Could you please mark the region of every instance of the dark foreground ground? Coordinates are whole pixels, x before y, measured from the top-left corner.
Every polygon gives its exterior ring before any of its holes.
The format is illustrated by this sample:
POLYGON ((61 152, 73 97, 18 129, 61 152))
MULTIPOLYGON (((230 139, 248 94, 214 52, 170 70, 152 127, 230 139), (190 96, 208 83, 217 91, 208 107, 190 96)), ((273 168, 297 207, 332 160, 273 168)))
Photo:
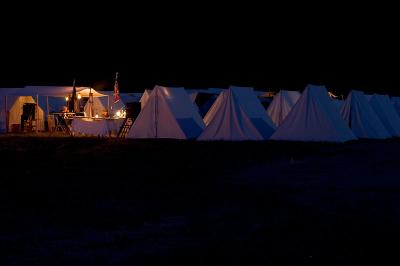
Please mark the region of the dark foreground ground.
POLYGON ((226 143, 204 143, 184 141, 140 141, 63 138, 0 137, 0 265, 389 265, 398 265, 400 233, 400 140, 338 144, 256 142, 226 143))

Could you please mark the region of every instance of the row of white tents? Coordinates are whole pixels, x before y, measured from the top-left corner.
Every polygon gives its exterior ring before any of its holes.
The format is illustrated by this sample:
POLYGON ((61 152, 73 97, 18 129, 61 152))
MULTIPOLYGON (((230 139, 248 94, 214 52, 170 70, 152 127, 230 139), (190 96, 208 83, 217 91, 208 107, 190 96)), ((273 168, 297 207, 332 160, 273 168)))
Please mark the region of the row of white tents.
POLYGON ((342 142, 356 138, 375 139, 382 139, 399 136, 400 118, 399 98, 397 96, 390 99, 388 95, 378 95, 380 94, 366 95, 360 91, 351 91, 345 101, 330 99, 324 87, 309 85, 303 93, 296 92, 282 91, 275 96, 267 111, 273 120, 279 127, 271 139, 284 140, 313 141, 329 141, 342 142))
MULTIPOLYGON (((129 102, 140 102, 142 107, 141 111, 127 135, 128 138, 163 138, 213 140, 264 140, 315 141, 342 142, 359 138, 381 139, 400 136, 400 98, 396 97, 390 98, 386 95, 367 95, 359 91, 351 91, 345 101, 332 99, 324 86, 308 85, 303 92, 282 90, 274 97, 266 112, 253 88, 243 87, 231 87, 227 90, 219 89, 205 91, 209 93, 219 94, 203 120, 194 101, 201 90, 188 91, 183 88, 176 88, 157 86, 152 90, 147 90, 142 94, 121 94, 120 106, 115 108, 122 108, 125 100, 129 102)), ((38 109, 38 121, 45 121, 45 113, 49 113, 49 97, 61 97, 65 104, 64 96, 71 93, 72 87, 63 87, 29 86, 21 89, 0 89, 0 131, 4 131, 5 125, 4 112, 9 111, 8 123, 19 123, 23 104, 39 102, 38 109), (46 96, 46 104, 41 104, 40 98, 46 96)), ((98 112, 103 109, 109 108, 111 92, 96 92, 92 89, 94 96, 93 108, 98 112)), ((79 87, 76 91, 86 97, 88 88, 79 87)), ((44 128, 44 124, 40 123, 39 129, 44 128)))
POLYGON ((158 86, 148 95, 147 103, 128 134, 128 138, 175 138, 179 139, 196 138, 200 140, 267 140, 343 142, 359 138, 376 139, 382 139, 400 136, 400 107, 400 98, 390 98, 386 95, 366 95, 360 91, 351 91, 345 101, 332 99, 324 86, 308 85, 302 93, 295 91, 280 91, 274 98, 266 112, 252 88, 232 87, 228 90, 222 90, 203 121, 196 110, 193 101, 182 88, 169 88, 158 86))

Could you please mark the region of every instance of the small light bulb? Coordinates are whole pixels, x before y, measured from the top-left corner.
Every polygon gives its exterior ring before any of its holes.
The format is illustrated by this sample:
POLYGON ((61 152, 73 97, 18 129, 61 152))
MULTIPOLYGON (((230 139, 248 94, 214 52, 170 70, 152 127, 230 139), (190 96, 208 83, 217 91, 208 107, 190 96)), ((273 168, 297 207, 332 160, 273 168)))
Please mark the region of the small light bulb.
POLYGON ((65 100, 68 101, 69 99, 68 95, 66 98, 65 96, 65 100))
POLYGON ((98 118, 99 117, 97 113, 95 116, 95 118, 98 118))
POLYGON ((83 98, 82 97, 81 94, 78 94, 77 97, 79 99, 83 98))
POLYGON ((121 116, 121 112, 119 111, 117 111, 116 114, 119 118, 121 116))

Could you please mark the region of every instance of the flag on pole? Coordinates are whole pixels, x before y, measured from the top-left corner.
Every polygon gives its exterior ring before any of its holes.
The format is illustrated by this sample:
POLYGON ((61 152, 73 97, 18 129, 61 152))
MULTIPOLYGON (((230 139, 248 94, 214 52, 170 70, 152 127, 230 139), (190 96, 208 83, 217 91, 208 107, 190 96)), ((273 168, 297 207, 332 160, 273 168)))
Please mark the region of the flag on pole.
POLYGON ((69 111, 72 112, 79 112, 79 105, 77 97, 76 88, 75 84, 76 82, 74 78, 73 85, 73 89, 71 98, 69 102, 69 111))
POLYGON ((117 103, 120 99, 119 91, 118 78, 118 72, 116 72, 115 82, 114 87, 114 103, 117 103))

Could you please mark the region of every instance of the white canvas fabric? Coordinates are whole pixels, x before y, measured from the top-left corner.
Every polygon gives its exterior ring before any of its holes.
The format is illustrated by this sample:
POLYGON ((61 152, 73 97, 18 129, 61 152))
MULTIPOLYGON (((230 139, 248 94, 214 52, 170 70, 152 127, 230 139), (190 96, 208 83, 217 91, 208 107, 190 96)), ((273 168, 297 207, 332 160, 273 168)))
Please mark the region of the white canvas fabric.
POLYGON ((388 95, 373 94, 370 98, 369 102, 372 108, 380 119, 383 124, 388 132, 393 136, 400 136, 400 118, 395 109, 388 95))
POLYGON ((228 90, 222 91, 208 112, 204 119, 206 127, 202 134, 199 136, 198 140, 228 140, 232 141, 251 140, 261 140, 268 139, 276 129, 272 121, 267 115, 264 109, 251 88, 232 87, 228 90))
POLYGON ((352 90, 348 96, 341 109, 341 115, 353 132, 358 138, 381 139, 390 138, 391 136, 373 110, 363 92, 352 90))
MULTIPOLYGON (((98 97, 93 97, 93 117, 97 116, 96 115, 96 114, 101 117, 104 112, 108 110, 107 105, 104 105, 100 98, 98 97)), ((88 99, 84 107, 84 111, 87 116, 89 116, 90 112, 89 107, 90 109, 90 104, 88 99)), ((103 97, 105 98, 106 101, 107 99, 107 97, 103 97)))
POLYGON ((127 135, 127 138, 164 138, 185 139, 189 139, 198 137, 204 128, 204 123, 186 92, 183 88, 169 88, 160 86, 156 86, 151 93, 144 107, 135 121, 131 129, 127 135))
POLYGON ((146 89, 142 95, 142 97, 140 99, 141 106, 141 110, 143 110, 145 105, 146 105, 147 102, 150 97, 150 95, 152 91, 147 89, 146 89))
POLYGON ((329 97, 325 86, 308 85, 295 105, 285 119, 280 125, 276 132, 271 137, 272 140, 303 141, 339 142, 343 142, 356 139, 355 136, 342 118, 337 108, 329 97))
POLYGON ((400 116, 400 97, 392 97, 391 100, 395 109, 396 110, 398 115, 400 116))
MULTIPOLYGON (((2 95, 0 101, 0 132, 2 133, 6 132, 6 126, 7 128, 6 122, 7 112, 8 114, 8 123, 9 129, 14 124, 21 124, 21 116, 23 112, 23 107, 24 103, 36 103, 32 96, 7 96, 7 99, 5 99, 5 95, 2 95)), ((38 121, 38 125, 37 129, 42 132, 45 128, 44 124, 45 122, 45 114, 42 108, 38 107, 38 115, 37 119, 38 121)))
POLYGON ((276 126, 279 126, 284 119, 301 96, 301 93, 297 91, 292 91, 282 90, 274 96, 272 101, 268 108, 267 109, 267 113, 272 120, 276 126))
MULTIPOLYGON (((22 96, 36 96, 36 95, 40 96, 63 97, 65 97, 71 94, 72 94, 73 88, 72 86, 27 86, 23 88, 22 88, 17 91, 15 95, 22 96)), ((88 97, 89 92, 90 88, 86 87, 76 87, 76 89, 77 93, 81 93, 82 97, 88 97)), ((104 96, 92 89, 92 93, 96 96, 94 97, 100 96, 104 96)))

